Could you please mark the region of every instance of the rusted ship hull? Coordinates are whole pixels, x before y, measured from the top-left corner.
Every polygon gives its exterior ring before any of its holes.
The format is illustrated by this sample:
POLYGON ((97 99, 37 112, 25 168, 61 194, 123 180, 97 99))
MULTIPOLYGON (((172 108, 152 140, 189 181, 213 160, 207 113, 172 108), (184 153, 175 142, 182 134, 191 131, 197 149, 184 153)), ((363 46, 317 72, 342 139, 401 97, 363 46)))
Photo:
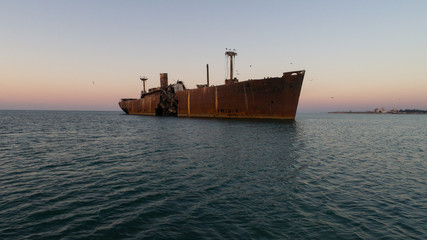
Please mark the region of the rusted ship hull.
MULTIPOLYGON (((288 72, 284 73, 282 77, 269 78, 230 83, 224 85, 177 91, 171 99, 176 104, 176 108, 171 115, 176 115, 179 117, 208 117, 231 118, 252 118, 275 119, 295 119, 300 93, 305 72, 303 71, 288 72)), ((166 91, 159 90, 145 95, 140 99, 123 99, 119 104, 123 111, 128 114, 151 115, 165 115, 165 111, 164 106, 166 91)))
POLYGON ((187 117, 214 117, 237 118, 255 118, 278 119, 294 119, 298 104, 304 73, 302 70, 297 72, 285 73, 283 77, 277 78, 270 78, 258 80, 252 80, 226 85, 181 91, 176 94, 178 102, 178 116, 187 117))
POLYGON ((157 94, 151 94, 143 98, 137 99, 122 99, 122 101, 118 103, 120 107, 125 113, 129 114, 138 115, 148 115, 155 116, 156 114, 156 109, 160 101, 160 93, 155 93, 157 94))

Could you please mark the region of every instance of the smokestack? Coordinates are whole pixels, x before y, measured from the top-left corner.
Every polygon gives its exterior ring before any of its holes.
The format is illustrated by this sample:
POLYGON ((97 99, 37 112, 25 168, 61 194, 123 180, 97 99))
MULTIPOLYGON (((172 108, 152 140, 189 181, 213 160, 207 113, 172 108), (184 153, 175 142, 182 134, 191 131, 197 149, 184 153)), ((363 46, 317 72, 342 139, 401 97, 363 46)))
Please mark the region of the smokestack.
POLYGON ((160 73, 160 84, 161 88, 167 88, 168 86, 168 78, 167 73, 160 73))
POLYGON ((207 87, 209 87, 209 65, 208 64, 206 65, 207 71, 207 87))

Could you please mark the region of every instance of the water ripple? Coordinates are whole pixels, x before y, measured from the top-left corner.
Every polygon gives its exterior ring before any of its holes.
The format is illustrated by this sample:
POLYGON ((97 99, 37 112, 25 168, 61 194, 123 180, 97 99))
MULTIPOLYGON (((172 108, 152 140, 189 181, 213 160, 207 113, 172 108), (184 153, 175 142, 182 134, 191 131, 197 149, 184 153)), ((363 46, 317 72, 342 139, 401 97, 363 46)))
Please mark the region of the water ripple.
POLYGON ((248 120, 164 118, 133 116, 113 112, 0 111, 0 239, 136 239, 147 238, 286 239, 427 239, 427 221, 426 167, 427 121, 423 116, 371 115, 299 115, 295 122, 248 120))

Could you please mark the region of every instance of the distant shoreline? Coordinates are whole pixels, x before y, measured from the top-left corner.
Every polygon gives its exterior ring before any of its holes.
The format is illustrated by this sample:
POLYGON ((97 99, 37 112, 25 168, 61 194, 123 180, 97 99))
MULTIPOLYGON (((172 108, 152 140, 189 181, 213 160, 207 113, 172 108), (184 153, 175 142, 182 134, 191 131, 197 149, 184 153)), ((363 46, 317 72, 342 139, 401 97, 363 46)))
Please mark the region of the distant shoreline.
POLYGON ((377 111, 341 111, 327 112, 330 114, 427 114, 427 110, 409 109, 404 109, 406 110, 402 110, 384 111, 379 112, 377 111))

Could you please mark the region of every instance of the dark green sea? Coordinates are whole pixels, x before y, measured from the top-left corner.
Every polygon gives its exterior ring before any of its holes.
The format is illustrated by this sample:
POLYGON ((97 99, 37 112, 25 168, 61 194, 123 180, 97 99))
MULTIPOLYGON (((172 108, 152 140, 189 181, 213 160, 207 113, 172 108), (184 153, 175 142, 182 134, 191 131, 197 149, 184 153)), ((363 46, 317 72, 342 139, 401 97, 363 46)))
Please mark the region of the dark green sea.
POLYGON ((116 112, 33 111, 0 111, 0 239, 291 239, 427 239, 427 115, 298 114, 295 121, 273 121, 131 116, 116 112))

